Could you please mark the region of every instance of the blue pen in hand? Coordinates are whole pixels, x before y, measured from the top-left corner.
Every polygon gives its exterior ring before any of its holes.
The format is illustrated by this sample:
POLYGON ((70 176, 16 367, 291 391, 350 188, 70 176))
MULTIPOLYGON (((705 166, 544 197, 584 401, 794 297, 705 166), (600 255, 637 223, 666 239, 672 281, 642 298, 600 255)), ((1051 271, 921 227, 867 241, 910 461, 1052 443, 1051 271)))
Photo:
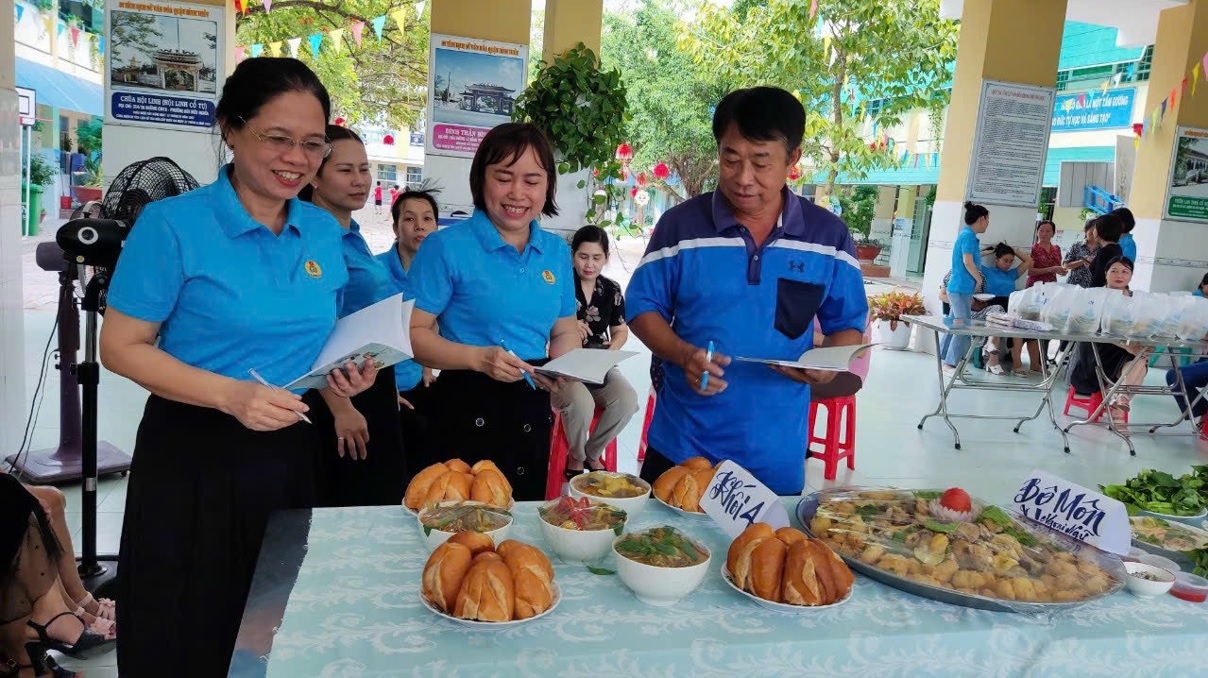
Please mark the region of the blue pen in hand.
MULTIPOLYGON (((527 384, 534 390, 538 389, 537 388, 534 381, 530 375, 526 372, 522 371, 522 375, 527 384)), ((519 359, 518 355, 511 350, 507 348, 506 344, 507 343, 500 339, 499 343, 502 348, 509 354, 519 359)))
MULTIPOLYGON (((715 347, 713 341, 709 341, 706 351, 706 362, 711 364, 714 354, 715 347)), ((703 393, 707 388, 709 375, 706 365, 706 369, 703 373, 701 378, 700 389, 703 393)))

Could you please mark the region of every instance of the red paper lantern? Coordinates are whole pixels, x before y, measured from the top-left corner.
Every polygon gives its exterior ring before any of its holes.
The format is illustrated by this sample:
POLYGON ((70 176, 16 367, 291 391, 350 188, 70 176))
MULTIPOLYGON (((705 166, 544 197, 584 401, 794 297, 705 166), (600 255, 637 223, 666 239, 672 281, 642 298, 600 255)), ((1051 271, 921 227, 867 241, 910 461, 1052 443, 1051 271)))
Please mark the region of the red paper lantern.
POLYGON ((1132 126, 1135 135, 1139 137, 1142 136, 1144 128, 1144 123, 1134 123, 1132 126))
POLYGON ((345 126, 346 122, 345 118, 341 117, 334 118, 333 124, 337 126, 345 126))
POLYGON ((639 188, 633 187, 630 192, 631 198, 635 197, 638 193, 639 188))
POLYGON ((653 174, 655 178, 661 181, 664 181, 668 179, 670 175, 670 170, 667 164, 660 162, 653 167, 653 174))
POLYGON ((649 178, 647 174, 643 171, 638 173, 635 178, 635 182, 638 188, 645 188, 649 183, 649 178))
POLYGON ((790 181, 796 181, 800 179, 803 175, 801 168, 797 165, 795 165, 790 168, 789 172, 788 177, 790 181))
POLYGON ((393 135, 387 134, 383 139, 383 145, 395 145, 395 140, 393 135))
POLYGON ((616 159, 623 162, 627 162, 632 160, 634 154, 630 145, 626 143, 623 143, 618 146, 616 153, 616 159))
POLYGON ((600 174, 600 172, 598 168, 592 170, 592 174, 594 178, 598 178, 600 174))

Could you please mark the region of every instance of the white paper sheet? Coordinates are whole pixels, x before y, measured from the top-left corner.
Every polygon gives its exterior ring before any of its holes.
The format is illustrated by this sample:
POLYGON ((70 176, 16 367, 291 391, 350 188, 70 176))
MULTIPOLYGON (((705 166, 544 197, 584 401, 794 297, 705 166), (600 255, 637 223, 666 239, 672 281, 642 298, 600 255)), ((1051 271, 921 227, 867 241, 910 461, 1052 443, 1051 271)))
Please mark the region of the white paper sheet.
POLYGON ((326 386, 326 374, 350 361, 361 367, 367 359, 374 359, 381 370, 413 357, 409 333, 410 318, 414 305, 414 300, 404 301, 400 293, 351 314, 339 320, 315 362, 310 372, 285 385, 284 389, 321 388, 326 386))
POLYGON ((538 373, 550 376, 560 376, 573 380, 598 385, 603 383, 609 369, 624 360, 638 354, 631 351, 580 348, 569 352, 536 369, 538 373))
POLYGON ((826 347, 812 349, 804 353, 796 361, 790 360, 765 359, 745 357, 737 357, 735 360, 803 369, 844 372, 849 370, 852 362, 860 356, 862 352, 870 349, 874 344, 826 347))

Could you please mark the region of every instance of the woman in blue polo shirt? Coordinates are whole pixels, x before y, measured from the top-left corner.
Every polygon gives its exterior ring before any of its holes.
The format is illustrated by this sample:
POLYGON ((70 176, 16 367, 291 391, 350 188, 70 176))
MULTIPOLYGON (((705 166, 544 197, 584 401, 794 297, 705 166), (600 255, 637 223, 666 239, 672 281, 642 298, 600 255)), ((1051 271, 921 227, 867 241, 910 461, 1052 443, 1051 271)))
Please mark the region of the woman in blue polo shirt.
MULTIPOLYGON (((1008 309, 1009 296, 1017 290, 1017 282, 1032 268, 1033 260, 1026 254, 1005 243, 998 243, 992 250, 994 266, 981 266, 981 271, 985 284, 985 292, 995 296, 989 303, 1008 309), (1016 269, 1014 266, 1017 256, 1021 263, 1016 269)), ((1013 374, 1017 376, 1027 376, 1027 371, 1022 369, 1022 354, 1024 342, 1015 339, 1011 347, 1013 374)), ((1035 341, 1028 341, 1028 351, 1033 371, 1040 372, 1039 349, 1035 341)), ((996 374, 1003 375, 1003 371, 1000 365, 997 370, 990 369, 996 374)), ((1005 346, 1007 341, 1000 339, 998 345, 1005 346)))
POLYGON ((491 458, 511 482, 516 500, 536 500, 544 497, 550 443, 551 411, 548 391, 560 385, 535 373, 533 367, 580 346, 570 249, 562 239, 541 229, 536 220, 541 215, 556 215, 555 193, 556 169, 551 146, 542 132, 532 124, 508 123, 493 128, 482 140, 471 165, 470 187, 476 212, 464 223, 429 235, 419 250, 408 276, 416 304, 412 319, 412 342, 418 362, 443 371, 432 390, 434 461, 458 456, 469 462, 491 458))
MULTIPOLYGON (((341 255, 340 228, 330 214, 296 199, 297 192, 312 178, 330 147, 323 133, 331 104, 322 83, 305 65, 295 59, 261 58, 243 61, 227 79, 215 114, 223 140, 234 156, 212 185, 146 206, 132 231, 112 281, 99 349, 105 366, 151 390, 138 432, 124 515, 117 594, 122 643, 118 649, 118 672, 125 676, 160 676, 185 662, 191 675, 226 674, 268 516, 275 510, 313 506, 320 442, 314 426, 301 422, 309 409, 298 394, 257 383, 250 369, 271 384, 282 385, 308 372, 334 326, 348 273, 341 255)), ((372 384, 377 371, 369 364, 363 372, 338 370, 328 377, 329 389, 349 398, 372 384)))
MULTIPOLYGON (((379 374, 372 388, 350 400, 328 392, 310 392, 305 399, 312 408, 314 422, 324 436, 323 472, 320 483, 319 506, 397 505, 401 503, 407 479, 406 457, 399 417, 393 370, 379 374)), ((356 133, 342 126, 328 125, 325 132, 333 150, 323 161, 315 177, 298 196, 330 212, 341 226, 344 259, 349 276, 339 314, 343 317, 396 294, 385 267, 371 252, 351 214, 365 205, 372 177, 364 144, 356 133)))
MULTIPOLYGON (((407 276, 420 245, 426 237, 437 230, 439 211, 434 191, 408 189, 399 194, 391 209, 396 239, 395 246, 376 256, 388 272, 392 293, 407 292, 407 276)), ((430 407, 428 395, 435 377, 432 370, 413 360, 407 360, 395 365, 395 380, 398 391, 399 410, 405 448, 409 458, 427 458, 430 407)), ((409 476, 419 471, 414 462, 407 468, 409 476)))
MULTIPOLYGON (((952 319, 967 319, 971 317, 972 296, 977 288, 981 287, 983 279, 980 269, 980 247, 977 235, 985 232, 989 224, 989 211, 983 206, 965 202, 964 225, 960 230, 953 247, 951 266, 952 275, 947 287, 950 309, 948 317, 952 319)), ((945 334, 939 347, 944 366, 952 369, 969 350, 970 337, 945 334)))

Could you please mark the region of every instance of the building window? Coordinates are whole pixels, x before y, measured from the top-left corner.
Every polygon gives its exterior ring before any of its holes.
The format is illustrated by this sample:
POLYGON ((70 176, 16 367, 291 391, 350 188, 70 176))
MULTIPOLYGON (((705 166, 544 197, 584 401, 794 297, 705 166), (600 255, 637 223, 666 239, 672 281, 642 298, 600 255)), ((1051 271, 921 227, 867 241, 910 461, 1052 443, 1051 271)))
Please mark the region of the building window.
POLYGON ((406 170, 406 182, 409 187, 416 187, 423 182, 423 167, 409 166, 406 170))
POLYGON ((392 164, 378 164, 377 175, 378 180, 392 183, 397 182, 398 175, 397 170, 397 166, 392 164))

